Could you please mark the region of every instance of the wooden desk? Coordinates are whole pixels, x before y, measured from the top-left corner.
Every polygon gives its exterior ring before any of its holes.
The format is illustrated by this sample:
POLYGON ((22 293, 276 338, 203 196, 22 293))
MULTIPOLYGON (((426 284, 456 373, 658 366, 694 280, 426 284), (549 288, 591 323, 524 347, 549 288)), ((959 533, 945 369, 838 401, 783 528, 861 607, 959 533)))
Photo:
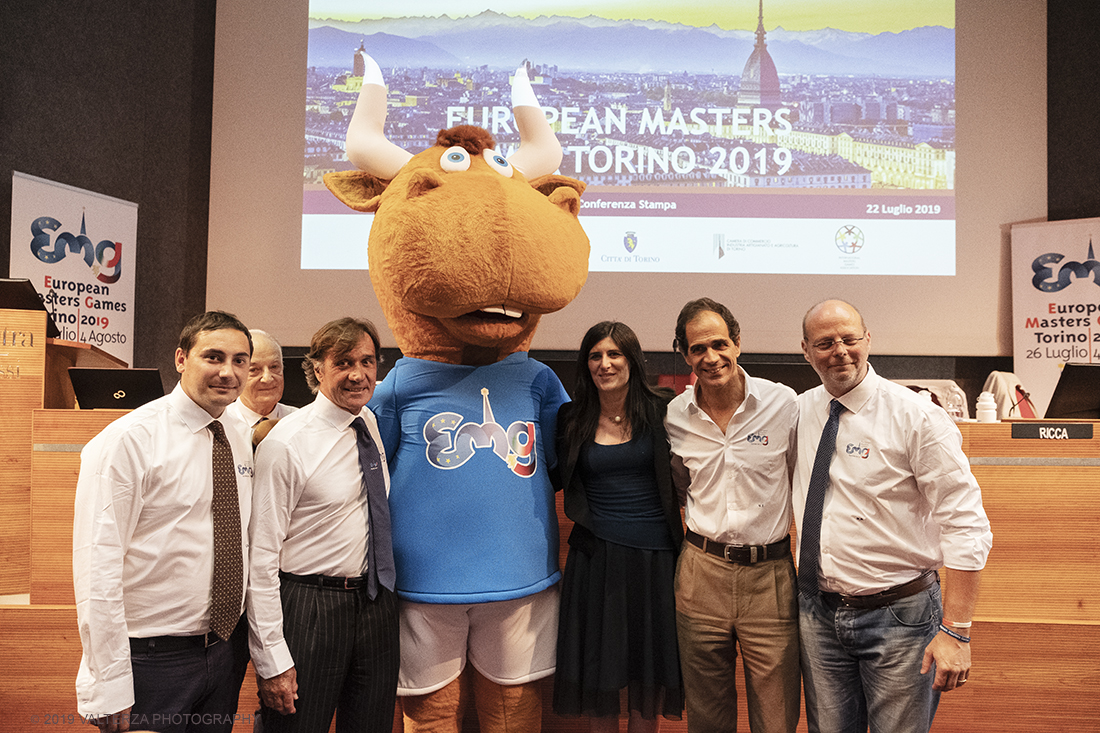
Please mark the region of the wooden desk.
POLYGON ((983 492, 983 501, 994 532, 994 544, 982 581, 977 614, 983 620, 1015 623, 1100 624, 1100 575, 1095 564, 1100 551, 1100 425, 1092 422, 1093 438, 1077 440, 1012 438, 1012 422, 988 424, 961 423, 965 449, 983 492))
POLYGON ((31 435, 31 415, 33 410, 45 407, 72 408, 75 400, 66 367, 75 365, 125 367, 124 363, 95 346, 45 337, 47 312, 0 309, 0 595, 27 593, 30 583, 30 500, 32 440, 31 435))
POLYGON ((1100 422, 1092 422, 1093 438, 1085 440, 1032 439, 1012 438, 1012 422, 988 424, 961 423, 964 447, 983 492, 983 502, 994 533, 994 544, 985 570, 975 618, 971 681, 963 690, 943 696, 933 730, 999 733, 1041 731, 1100 731, 1100 675, 1095 653, 1100 640, 1100 575, 1094 565, 1100 549, 1100 422))

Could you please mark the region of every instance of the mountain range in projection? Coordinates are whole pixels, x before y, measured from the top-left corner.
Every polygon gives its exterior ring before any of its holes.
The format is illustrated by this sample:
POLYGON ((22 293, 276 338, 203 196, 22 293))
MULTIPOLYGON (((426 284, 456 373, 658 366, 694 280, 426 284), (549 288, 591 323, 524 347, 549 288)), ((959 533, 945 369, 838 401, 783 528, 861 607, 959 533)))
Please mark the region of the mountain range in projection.
MULTIPOLYGON (((478 15, 456 18, 446 16, 390 18, 353 22, 315 18, 310 20, 308 66, 350 68, 352 55, 362 41, 368 52, 384 67, 412 68, 513 67, 525 58, 542 65, 555 65, 563 72, 638 72, 740 75, 756 41, 752 30, 724 30, 714 26, 702 28, 660 21, 614 21, 592 16, 580 19, 545 15, 531 21, 486 10, 478 15)), ((776 28, 767 32, 767 48, 781 74, 869 75, 908 78, 953 78, 955 74, 955 32, 950 28, 927 26, 896 33, 867 34, 830 29, 797 32, 776 28)))

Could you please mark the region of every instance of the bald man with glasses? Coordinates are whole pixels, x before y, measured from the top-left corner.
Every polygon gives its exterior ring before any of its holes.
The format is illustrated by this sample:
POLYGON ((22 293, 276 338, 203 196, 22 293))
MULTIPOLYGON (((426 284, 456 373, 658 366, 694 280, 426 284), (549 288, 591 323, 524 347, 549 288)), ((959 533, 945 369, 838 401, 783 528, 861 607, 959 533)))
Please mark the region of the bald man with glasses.
POLYGON ((800 395, 793 497, 799 540, 798 567, 800 644, 809 731, 835 733, 878 731, 927 733, 941 693, 965 685, 970 675, 970 637, 980 575, 993 540, 978 486, 963 451, 960 433, 945 410, 878 376, 867 360, 872 339, 861 314, 845 301, 829 300, 812 307, 803 318, 803 355, 821 378, 822 385, 800 395), (948 592, 941 598, 937 569, 945 568, 948 592))

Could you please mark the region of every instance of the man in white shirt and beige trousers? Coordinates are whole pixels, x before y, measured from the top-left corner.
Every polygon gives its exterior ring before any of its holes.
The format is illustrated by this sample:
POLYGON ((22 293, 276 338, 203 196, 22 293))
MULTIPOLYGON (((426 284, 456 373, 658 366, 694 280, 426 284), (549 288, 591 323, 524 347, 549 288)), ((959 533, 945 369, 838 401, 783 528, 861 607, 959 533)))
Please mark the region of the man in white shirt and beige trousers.
POLYGON ((801 651, 808 723, 811 733, 864 733, 927 733, 942 691, 957 689, 970 679, 970 639, 980 574, 993 541, 979 488, 961 448, 962 437, 946 411, 912 392, 878 376, 867 362, 871 338, 860 312, 846 302, 831 299, 809 309, 803 321, 802 351, 823 384, 799 396, 799 419, 793 501, 799 536, 798 567, 801 651), (946 594, 941 598, 937 569, 946 572, 946 594))
POLYGON ((110 424, 82 450, 75 505, 73 564, 78 623, 83 652, 76 683, 79 713, 109 732, 137 729, 173 732, 196 731, 228 733, 232 728, 248 656, 247 623, 241 622, 247 573, 247 535, 251 506, 252 453, 246 425, 224 411, 238 396, 248 372, 252 342, 245 326, 230 314, 214 311, 193 318, 182 331, 175 359, 181 381, 169 395, 142 406, 110 424))
POLYGON ((697 383, 669 404, 665 425, 671 444, 673 479, 678 492, 685 494, 687 531, 675 574, 676 613, 689 733, 723 733, 737 730, 736 657, 740 650, 746 682, 746 706, 752 733, 794 733, 800 714, 799 661, 795 572, 790 549, 791 495, 789 470, 797 415, 795 391, 783 385, 749 376, 737 363, 741 345, 739 324, 727 307, 706 297, 687 303, 678 315, 675 344, 697 377, 697 383))

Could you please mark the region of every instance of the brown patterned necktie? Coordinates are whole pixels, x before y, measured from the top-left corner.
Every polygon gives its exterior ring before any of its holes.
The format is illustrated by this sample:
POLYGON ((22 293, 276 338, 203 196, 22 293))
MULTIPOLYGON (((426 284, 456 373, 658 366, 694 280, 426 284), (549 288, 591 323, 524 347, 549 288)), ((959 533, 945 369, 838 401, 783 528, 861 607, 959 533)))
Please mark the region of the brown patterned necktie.
POLYGON ((239 621, 241 610, 243 566, 241 543, 240 511, 232 450, 220 421, 213 421, 208 425, 214 435, 212 452, 213 478, 213 499, 212 504, 214 547, 214 563, 211 596, 210 629, 222 639, 227 641, 239 621))

